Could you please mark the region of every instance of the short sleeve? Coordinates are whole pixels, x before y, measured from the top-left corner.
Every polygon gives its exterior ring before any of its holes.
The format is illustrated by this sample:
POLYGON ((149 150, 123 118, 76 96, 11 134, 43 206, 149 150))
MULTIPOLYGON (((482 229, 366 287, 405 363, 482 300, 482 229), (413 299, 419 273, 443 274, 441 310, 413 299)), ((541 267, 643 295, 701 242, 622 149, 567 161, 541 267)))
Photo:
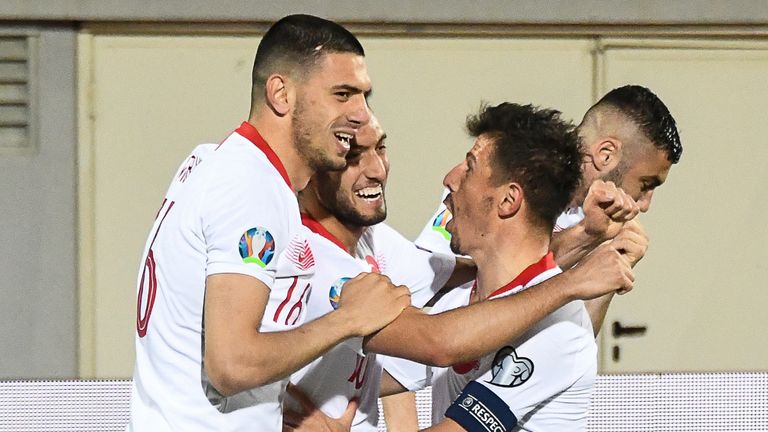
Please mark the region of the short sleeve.
MULTIPOLYGON (((222 273, 235 273, 249 275, 257 278, 272 288, 276 274, 277 257, 290 241, 289 219, 291 212, 286 197, 286 186, 278 175, 269 171, 272 167, 258 159, 250 159, 227 164, 220 162, 215 175, 208 178, 210 183, 201 202, 203 233, 207 247, 207 275, 222 273), (253 169, 254 161, 259 169, 253 169)), ((298 210, 295 215, 298 223, 298 210)))
POLYGON ((596 370, 596 349, 593 342, 585 338, 585 330, 569 321, 561 321, 550 325, 514 347, 507 346, 498 351, 488 372, 466 386, 463 393, 446 411, 446 415, 471 430, 468 426, 479 420, 466 412, 479 403, 492 417, 501 421, 522 419, 543 403, 572 387, 578 381, 583 384, 584 405, 580 407, 574 404, 573 409, 585 414, 596 370))

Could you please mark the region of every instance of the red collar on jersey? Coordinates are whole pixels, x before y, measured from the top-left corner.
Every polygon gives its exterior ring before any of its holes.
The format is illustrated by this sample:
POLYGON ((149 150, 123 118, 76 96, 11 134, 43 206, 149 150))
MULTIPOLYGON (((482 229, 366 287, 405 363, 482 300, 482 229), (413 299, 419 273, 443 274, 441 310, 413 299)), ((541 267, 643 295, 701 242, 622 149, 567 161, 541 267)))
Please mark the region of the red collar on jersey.
POLYGON ((293 190, 292 185, 285 168, 283 164, 275 152, 263 138, 254 126, 247 122, 243 122, 236 130, 236 132, 250 141, 265 154, 268 159, 282 177, 288 186, 293 190))
POLYGON ((310 229, 313 232, 327 239, 348 253, 350 252, 343 243, 336 237, 325 228, 321 223, 314 219, 309 215, 305 213, 301 213, 301 218, 303 225, 310 229))
POLYGON ((497 296, 513 289, 519 286, 524 286, 537 276, 544 272, 557 267, 552 250, 537 262, 529 266, 525 269, 516 277, 512 281, 493 292, 489 297, 490 298, 497 296))

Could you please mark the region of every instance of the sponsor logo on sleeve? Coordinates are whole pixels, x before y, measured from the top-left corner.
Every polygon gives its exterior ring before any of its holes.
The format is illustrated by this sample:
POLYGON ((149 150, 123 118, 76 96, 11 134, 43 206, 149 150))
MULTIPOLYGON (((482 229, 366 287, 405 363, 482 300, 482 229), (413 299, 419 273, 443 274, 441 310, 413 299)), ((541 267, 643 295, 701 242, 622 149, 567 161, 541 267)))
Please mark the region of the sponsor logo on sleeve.
POLYGON ((263 227, 255 227, 246 231, 242 236, 239 242, 239 253, 245 263, 254 263, 263 268, 274 258, 275 242, 271 233, 263 227))
POLYGON ((531 376, 534 370, 534 364, 529 358, 518 356, 514 348, 507 346, 497 352, 492 365, 492 377, 491 381, 485 381, 491 384, 504 387, 516 387, 521 385, 527 381, 531 376))
POLYGON ((329 297, 330 303, 334 310, 338 308, 341 292, 343 285, 351 278, 347 277, 343 277, 336 280, 331 287, 329 293, 329 297))
POLYGON ((304 239, 294 238, 289 244, 285 252, 288 259, 292 262, 303 272, 315 266, 315 260, 311 249, 308 242, 304 239))
POLYGON ((447 209, 442 210, 435 218, 432 223, 432 229, 440 234, 447 240, 451 240, 451 235, 445 228, 447 223, 451 220, 452 216, 451 212, 447 209))

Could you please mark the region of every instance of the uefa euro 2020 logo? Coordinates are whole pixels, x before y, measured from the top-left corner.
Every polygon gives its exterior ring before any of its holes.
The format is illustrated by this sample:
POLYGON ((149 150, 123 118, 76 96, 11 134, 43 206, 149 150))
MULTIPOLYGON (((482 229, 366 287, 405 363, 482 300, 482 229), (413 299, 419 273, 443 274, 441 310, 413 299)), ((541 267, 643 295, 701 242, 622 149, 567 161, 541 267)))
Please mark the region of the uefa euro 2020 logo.
POLYGON ((434 219, 432 225, 433 230, 439 233, 447 240, 451 240, 451 235, 445 228, 447 223, 451 220, 452 216, 451 212, 447 209, 445 209, 437 215, 434 219))
POLYGON ((334 310, 338 308, 340 299, 341 291, 343 286, 347 281, 351 279, 350 277, 343 277, 336 280, 332 285, 329 292, 329 297, 330 303, 334 310))
POLYGON ((491 372, 492 372, 492 380, 487 382, 494 385, 505 387, 517 387, 529 380, 534 370, 534 363, 528 358, 518 355, 514 348, 510 346, 506 346, 497 352, 493 361, 491 372))
POLYGON ((275 244, 273 237, 269 231, 262 227, 256 227, 250 229, 243 234, 239 242, 239 252, 244 262, 249 263, 254 263, 263 268, 274 258, 275 244))

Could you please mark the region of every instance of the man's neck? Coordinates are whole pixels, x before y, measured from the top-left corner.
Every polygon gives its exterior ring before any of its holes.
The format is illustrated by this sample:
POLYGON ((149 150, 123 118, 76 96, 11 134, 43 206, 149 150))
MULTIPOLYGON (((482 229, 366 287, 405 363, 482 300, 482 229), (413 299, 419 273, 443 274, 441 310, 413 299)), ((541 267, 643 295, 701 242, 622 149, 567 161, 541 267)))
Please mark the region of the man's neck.
POLYGON ((318 222, 332 235, 343 244, 349 253, 354 256, 356 252, 358 242, 367 227, 363 226, 351 226, 342 222, 327 210, 318 200, 314 191, 308 189, 301 194, 299 202, 302 211, 318 222))
POLYGON ((328 213, 326 216, 319 219, 313 215, 313 218, 319 222, 322 226, 345 245, 349 253, 354 256, 356 253, 358 243, 362 235, 367 227, 354 226, 350 226, 341 222, 334 216, 328 213))
POLYGON ((550 236, 533 229, 506 235, 489 236, 494 242, 488 242, 482 250, 473 252, 472 256, 477 266, 477 292, 481 300, 487 299, 492 293, 510 282, 528 267, 537 262, 548 253, 549 249, 550 236))
POLYGON ((259 133, 278 157, 282 163, 290 180, 293 187, 294 191, 298 192, 304 189, 314 172, 297 152, 290 128, 286 126, 287 119, 274 119, 269 117, 259 116, 253 116, 247 121, 257 129, 259 133))

